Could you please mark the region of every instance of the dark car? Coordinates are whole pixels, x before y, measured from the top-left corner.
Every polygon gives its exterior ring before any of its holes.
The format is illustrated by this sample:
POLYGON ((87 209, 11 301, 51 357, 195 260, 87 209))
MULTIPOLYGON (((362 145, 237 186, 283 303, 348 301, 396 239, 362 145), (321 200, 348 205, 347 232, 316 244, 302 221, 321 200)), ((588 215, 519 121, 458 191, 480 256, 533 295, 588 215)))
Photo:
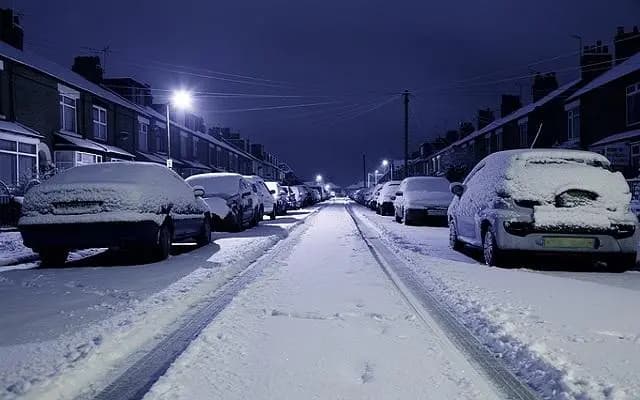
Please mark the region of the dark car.
POLYGON ((70 250, 89 248, 106 248, 115 247, 150 251, 152 257, 158 260, 167 258, 173 241, 195 238, 200 245, 210 243, 211 222, 208 208, 201 198, 204 193, 203 188, 192 188, 178 175, 162 165, 149 163, 125 162, 95 164, 71 168, 32 188, 25 195, 19 227, 25 245, 39 253, 42 263, 47 265, 64 263, 70 250))

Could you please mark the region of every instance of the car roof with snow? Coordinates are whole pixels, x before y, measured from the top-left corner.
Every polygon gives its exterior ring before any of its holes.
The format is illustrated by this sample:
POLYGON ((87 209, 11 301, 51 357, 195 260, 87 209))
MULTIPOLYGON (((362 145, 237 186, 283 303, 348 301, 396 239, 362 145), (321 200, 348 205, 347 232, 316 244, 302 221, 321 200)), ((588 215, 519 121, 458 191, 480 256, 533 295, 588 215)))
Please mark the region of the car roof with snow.
POLYGON ((488 156, 478 164, 490 161, 502 161, 506 163, 516 161, 528 161, 533 160, 542 161, 548 159, 558 160, 558 159, 596 163, 606 167, 610 165, 609 160, 604 156, 600 154, 592 152, 580 150, 556 149, 513 149, 494 153, 488 156))
POLYGON ((143 162, 119 162, 117 163, 101 163, 78 166, 65 170, 49 179, 43 182, 43 185, 54 184, 79 183, 134 183, 142 185, 155 185, 161 182, 167 182, 167 178, 172 178, 168 181, 174 182, 176 177, 180 181, 184 182, 181 177, 171 170, 160 164, 143 162))

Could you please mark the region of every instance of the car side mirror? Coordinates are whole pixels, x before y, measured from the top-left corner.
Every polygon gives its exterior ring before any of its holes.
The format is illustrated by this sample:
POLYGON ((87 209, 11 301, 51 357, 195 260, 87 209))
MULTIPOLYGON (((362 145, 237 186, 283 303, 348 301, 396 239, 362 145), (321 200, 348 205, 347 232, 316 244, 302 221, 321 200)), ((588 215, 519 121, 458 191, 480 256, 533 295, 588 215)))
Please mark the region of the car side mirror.
POLYGON ((454 182, 450 184, 450 192, 459 197, 461 197, 462 196, 466 189, 466 185, 462 184, 458 182, 454 182))
POLYGON ((270 195, 271 194, 275 194, 277 192, 274 190, 269 190, 270 195))
POLYGON ((395 194, 395 196, 403 196, 403 192, 401 191, 397 191, 395 194))
POLYGON ((194 186, 193 189, 194 195, 197 197, 204 197, 205 193, 205 191, 203 187, 201 186, 194 186))

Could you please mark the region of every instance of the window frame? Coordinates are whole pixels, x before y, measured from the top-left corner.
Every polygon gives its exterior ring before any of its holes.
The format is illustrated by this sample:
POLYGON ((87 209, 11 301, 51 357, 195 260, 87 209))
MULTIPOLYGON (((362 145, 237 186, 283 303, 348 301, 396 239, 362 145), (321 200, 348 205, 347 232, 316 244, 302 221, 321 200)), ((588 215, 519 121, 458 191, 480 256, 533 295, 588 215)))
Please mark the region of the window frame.
POLYGON ((78 132, 78 128, 77 121, 78 123, 77 106, 77 99, 73 97, 66 93, 59 93, 60 120, 60 130, 63 132, 76 133, 78 132), (65 108, 73 110, 74 119, 73 120, 73 130, 66 129, 65 108), (73 102, 73 105, 68 104, 63 101, 67 99, 73 102))
POLYGON ((92 108, 93 138, 102 141, 108 141, 108 113, 106 108, 93 104, 92 108), (104 138, 97 135, 96 130, 99 126, 104 126, 104 138), (104 115, 104 121, 100 121, 100 117, 101 111, 104 115), (97 109, 98 115, 98 120, 95 119, 94 113, 97 109))
POLYGON ((9 155, 15 157, 16 171, 15 182, 4 182, 9 186, 19 185, 21 182, 20 159, 27 157, 35 160, 35 170, 30 179, 37 179, 39 175, 39 169, 38 146, 40 142, 38 139, 28 138, 21 136, 3 132, 0 132, 0 139, 4 141, 15 143, 15 150, 10 150, 0 149, 0 153, 9 155), (26 144, 31 146, 35 146, 35 152, 33 153, 22 151, 19 144, 26 144))
POLYGON ((581 117, 580 107, 581 106, 577 105, 566 110, 567 114, 567 141, 572 143, 579 142, 581 135, 581 131, 580 127, 581 117), (576 128, 576 119, 577 121, 577 135, 575 134, 576 128))
MULTIPOLYGON (((629 115, 630 117, 629 108, 629 99, 632 97, 636 98, 638 103, 640 103, 640 82, 638 82, 633 84, 626 87, 625 94, 625 99, 626 125, 631 126, 640 125, 640 115, 637 116, 637 120, 634 122, 630 122, 629 115)), ((640 105, 637 106, 640 108, 640 105)))
POLYGON ((143 152, 149 152, 149 126, 150 124, 143 121, 138 120, 138 127, 136 136, 137 141, 136 148, 143 152), (141 145, 142 142, 140 138, 144 136, 144 145, 145 143, 144 149, 141 145))

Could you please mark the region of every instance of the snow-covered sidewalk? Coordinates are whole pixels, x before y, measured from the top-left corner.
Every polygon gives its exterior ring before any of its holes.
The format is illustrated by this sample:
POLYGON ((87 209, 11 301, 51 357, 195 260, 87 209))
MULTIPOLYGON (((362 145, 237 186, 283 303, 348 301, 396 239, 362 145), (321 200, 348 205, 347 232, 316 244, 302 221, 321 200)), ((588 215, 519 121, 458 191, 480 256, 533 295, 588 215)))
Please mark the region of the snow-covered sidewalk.
POLYGON ((298 240, 292 251, 284 253, 264 272, 264 276, 239 294, 232 302, 201 334, 152 388, 145 399, 346 399, 372 398, 381 399, 490 399, 498 397, 493 389, 434 324, 425 324, 413 311, 380 269, 343 206, 336 204, 324 208, 298 240))
POLYGON ((6 266, 14 264, 30 262, 38 259, 38 255, 34 253, 28 248, 24 247, 20 233, 17 231, 0 231, 0 271, 12 269, 6 266))
POLYGON ((638 399, 640 391, 640 275, 636 270, 621 274, 576 272, 543 272, 526 269, 511 269, 489 268, 463 254, 455 252, 448 247, 448 230, 444 228, 422 227, 409 227, 395 223, 391 218, 380 217, 363 208, 353 207, 358 216, 379 231, 381 237, 406 260, 407 264, 441 301, 449 306, 460 320, 490 349, 505 361, 547 399, 638 399))

